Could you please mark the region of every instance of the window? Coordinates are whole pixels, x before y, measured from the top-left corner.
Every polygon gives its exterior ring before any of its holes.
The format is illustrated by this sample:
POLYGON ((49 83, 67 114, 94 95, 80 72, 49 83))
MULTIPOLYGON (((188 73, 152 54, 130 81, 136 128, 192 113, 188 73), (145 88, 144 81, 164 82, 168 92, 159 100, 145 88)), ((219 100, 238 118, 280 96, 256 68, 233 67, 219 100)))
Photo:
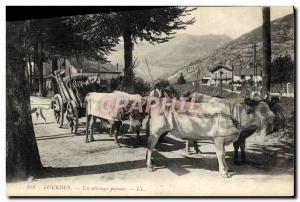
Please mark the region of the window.
POLYGON ((241 75, 241 79, 244 80, 245 79, 245 75, 241 75))

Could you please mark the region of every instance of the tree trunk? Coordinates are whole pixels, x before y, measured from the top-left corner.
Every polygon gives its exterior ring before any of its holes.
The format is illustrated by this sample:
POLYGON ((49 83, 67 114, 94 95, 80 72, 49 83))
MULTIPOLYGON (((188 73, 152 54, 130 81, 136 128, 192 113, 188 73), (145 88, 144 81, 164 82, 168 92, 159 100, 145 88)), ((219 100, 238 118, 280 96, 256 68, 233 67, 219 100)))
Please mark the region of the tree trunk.
POLYGON ((125 88, 125 91, 134 93, 133 92, 133 79, 135 78, 132 78, 133 76, 132 57, 133 45, 130 31, 124 31, 123 35, 124 43, 124 65, 125 63, 124 70, 124 75, 123 84, 125 88))
POLYGON ((82 72, 83 70, 83 58, 82 53, 79 53, 74 55, 76 60, 77 66, 80 67, 80 71, 78 72, 82 72))
MULTIPOLYGON (((54 56, 53 58, 52 56, 52 66, 51 73, 54 74, 54 73, 58 68, 58 57, 54 56)), ((55 85, 56 82, 54 78, 51 78, 52 85, 53 89, 52 89, 54 94, 58 93, 57 85, 55 85)))
POLYGON ((34 74, 33 72, 34 77, 33 84, 34 88, 34 92, 38 91, 37 90, 38 84, 37 80, 38 72, 39 55, 38 52, 39 52, 38 47, 38 43, 39 42, 35 41, 34 46, 34 74))
POLYGON ((7 181, 26 179, 29 176, 37 174, 42 168, 42 166, 34 133, 31 116, 29 91, 27 87, 27 82, 25 76, 25 68, 26 64, 23 59, 25 55, 23 47, 22 38, 24 23, 22 22, 7 22, 7 36, 6 59, 7 64, 6 71, 6 128, 6 171, 7 181))
POLYGON ((37 44, 39 44, 38 50, 39 48, 39 57, 38 61, 39 77, 39 95, 42 96, 43 96, 44 92, 43 85, 43 43, 41 42, 37 44))
POLYGON ((263 84, 264 88, 270 91, 270 87, 271 87, 270 83, 271 73, 271 33, 270 14, 270 7, 263 7, 263 51, 263 84))
POLYGON ((32 90, 32 67, 31 60, 29 57, 28 61, 29 65, 29 92, 31 96, 32 90))
POLYGON ((54 71, 58 69, 58 57, 54 56, 53 58, 52 56, 52 73, 54 73, 54 71))

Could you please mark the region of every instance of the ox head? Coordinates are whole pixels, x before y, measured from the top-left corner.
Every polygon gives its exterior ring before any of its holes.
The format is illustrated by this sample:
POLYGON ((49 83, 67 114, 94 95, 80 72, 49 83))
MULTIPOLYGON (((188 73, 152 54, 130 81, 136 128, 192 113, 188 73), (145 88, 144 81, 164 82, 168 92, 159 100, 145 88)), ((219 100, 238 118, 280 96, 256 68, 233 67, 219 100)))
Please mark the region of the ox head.
POLYGON ((244 100, 246 100, 248 99, 248 104, 251 103, 253 104, 253 102, 255 103, 264 102, 268 105, 271 111, 274 115, 274 121, 272 125, 272 131, 277 131, 286 127, 287 118, 286 117, 284 108, 281 106, 280 99, 279 97, 271 97, 270 93, 266 90, 263 88, 261 88, 257 91, 251 92, 249 97, 244 100), (250 100, 252 101, 249 102, 249 99, 250 100))
POLYGON ((269 92, 266 90, 262 88, 258 89, 260 90, 254 92, 250 92, 248 97, 246 99, 245 97, 245 102, 248 106, 249 107, 248 112, 248 114, 252 114, 252 116, 256 118, 256 124, 260 126, 261 132, 265 135, 277 131, 286 127, 287 117, 286 119, 285 111, 280 102, 280 101, 279 97, 271 97, 269 92))
POLYGON ((270 93, 265 89, 266 88, 261 87, 256 91, 253 91, 247 90, 246 94, 246 98, 251 99, 249 100, 260 101, 264 101, 268 103, 270 103, 271 99, 270 93))
POLYGON ((276 122, 276 115, 272 110, 270 93, 264 89, 260 89, 259 91, 250 92, 248 97, 245 98, 245 102, 247 106, 246 115, 243 117, 245 125, 242 127, 247 127, 256 126, 256 130, 260 132, 263 136, 267 135, 273 132, 274 130, 274 126, 276 122))
POLYGON ((241 124, 242 128, 247 129, 255 128, 256 132, 260 132, 263 136, 267 135, 273 132, 273 128, 275 119, 275 115, 274 114, 267 103, 263 101, 257 101, 245 99, 245 101, 246 105, 242 105, 244 106, 242 111, 240 115, 241 117, 241 124))
POLYGON ((129 109, 125 114, 127 117, 128 115, 130 125, 131 125, 129 130, 132 128, 141 128, 144 120, 147 116, 148 114, 146 109, 148 100, 148 96, 144 97, 142 97, 134 102, 135 103, 130 103, 129 109))
POLYGON ((271 97, 271 100, 269 104, 270 108, 275 115, 274 131, 279 131, 277 130, 284 129, 286 127, 287 123, 287 118, 286 113, 280 102, 280 98, 278 97, 271 97))

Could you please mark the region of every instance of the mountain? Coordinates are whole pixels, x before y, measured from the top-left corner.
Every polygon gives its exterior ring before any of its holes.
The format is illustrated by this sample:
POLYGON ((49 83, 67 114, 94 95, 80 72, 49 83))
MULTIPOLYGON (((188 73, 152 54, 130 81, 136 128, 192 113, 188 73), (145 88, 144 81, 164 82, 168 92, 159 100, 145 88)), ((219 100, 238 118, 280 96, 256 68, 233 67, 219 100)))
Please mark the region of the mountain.
MULTIPOLYGON (((195 60, 200 57, 202 57, 212 52, 218 48, 231 41, 231 38, 226 35, 205 35, 199 36, 184 34, 176 34, 175 38, 172 39, 165 43, 153 45, 147 42, 142 41, 135 44, 133 54, 134 58, 138 58, 138 65, 135 70, 138 76, 141 76, 142 78, 149 79, 149 74, 145 59, 146 58, 150 68, 151 73, 154 79, 160 77, 166 76, 170 74, 170 70, 174 71, 191 61, 195 60)), ((117 50, 112 53, 109 59, 113 64, 119 63, 122 67, 124 62, 123 49, 123 43, 121 43, 113 49, 117 50)))
MULTIPOLYGON (((199 57, 199 59, 195 60, 189 64, 176 71, 168 76, 168 80, 172 83, 176 82, 182 72, 184 77, 187 81, 191 81, 197 78, 201 78, 209 72, 209 70, 213 68, 218 65, 223 65, 227 66, 231 68, 233 62, 236 71, 241 68, 248 68, 253 65, 254 55, 254 50, 253 45, 256 40, 256 45, 257 59, 256 61, 258 69, 258 73, 262 72, 261 71, 262 57, 262 27, 259 27, 245 34, 217 49, 207 56, 203 57, 199 57)), ((289 54, 294 61, 294 16, 295 15, 291 14, 275 20, 271 22, 271 37, 272 55, 272 59, 276 58, 281 55, 289 54)))

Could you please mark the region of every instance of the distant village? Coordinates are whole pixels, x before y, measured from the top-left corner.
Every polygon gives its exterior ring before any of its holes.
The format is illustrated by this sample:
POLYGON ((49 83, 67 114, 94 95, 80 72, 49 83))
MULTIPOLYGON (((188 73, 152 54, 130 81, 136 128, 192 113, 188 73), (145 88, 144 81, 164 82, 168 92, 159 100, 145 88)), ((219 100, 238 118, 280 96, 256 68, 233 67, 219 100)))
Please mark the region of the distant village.
POLYGON ((205 75, 201 80, 202 84, 207 85, 215 85, 221 83, 221 82, 225 84, 231 84, 232 82, 235 84, 239 84, 243 81, 247 81, 260 82, 262 81, 262 73, 261 71, 257 72, 258 71, 254 68, 246 67, 248 68, 241 68, 237 70, 233 70, 229 67, 221 65, 219 65, 214 68, 210 70, 209 74, 205 75))

